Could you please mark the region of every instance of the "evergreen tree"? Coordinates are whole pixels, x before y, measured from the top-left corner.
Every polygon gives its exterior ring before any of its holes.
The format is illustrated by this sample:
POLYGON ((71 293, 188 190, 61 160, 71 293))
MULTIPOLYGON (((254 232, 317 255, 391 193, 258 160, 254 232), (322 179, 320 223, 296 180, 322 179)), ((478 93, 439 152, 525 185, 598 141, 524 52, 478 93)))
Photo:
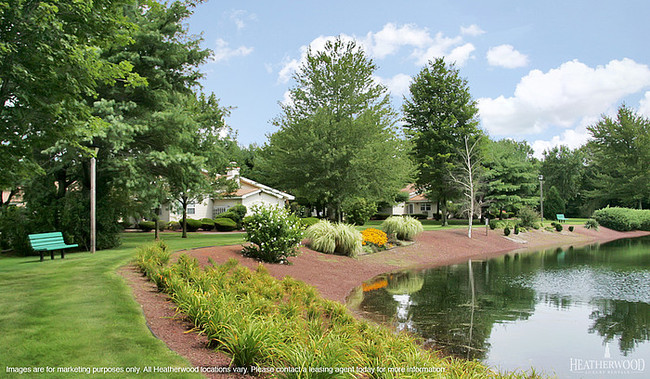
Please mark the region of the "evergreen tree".
POLYGON ((555 186, 551 186, 544 194, 544 218, 551 220, 555 220, 557 214, 565 214, 566 210, 565 201, 560 194, 559 190, 555 186))

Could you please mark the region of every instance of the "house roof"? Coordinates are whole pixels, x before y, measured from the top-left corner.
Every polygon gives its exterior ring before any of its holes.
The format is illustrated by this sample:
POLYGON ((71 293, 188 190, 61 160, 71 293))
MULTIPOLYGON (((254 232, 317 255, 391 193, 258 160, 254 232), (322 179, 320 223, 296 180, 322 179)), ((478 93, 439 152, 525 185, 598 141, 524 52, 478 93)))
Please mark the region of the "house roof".
POLYGON ((225 196, 228 198, 246 198, 253 195, 260 193, 265 193, 278 198, 289 200, 294 200, 295 198, 293 195, 286 193, 262 184, 247 178, 239 176, 238 178, 240 183, 245 183, 250 186, 255 188, 240 188, 231 194, 225 196))
POLYGON ((416 187, 415 184, 408 184, 406 187, 401 190, 401 192, 408 192, 409 194, 409 198, 406 202, 429 202, 430 200, 426 198, 426 196, 420 193, 416 187))

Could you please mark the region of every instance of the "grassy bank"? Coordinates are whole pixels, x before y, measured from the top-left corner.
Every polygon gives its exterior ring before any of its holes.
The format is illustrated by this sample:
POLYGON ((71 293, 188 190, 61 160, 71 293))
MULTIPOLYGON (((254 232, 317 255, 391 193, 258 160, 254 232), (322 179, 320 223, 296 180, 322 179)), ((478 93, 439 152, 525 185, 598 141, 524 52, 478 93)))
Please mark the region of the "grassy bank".
MULTIPOLYGON (((86 253, 69 253, 62 261, 57 254, 55 261, 39 262, 39 257, 0 257, 0 346, 4 347, 0 357, 0 369, 4 376, 11 376, 6 367, 100 367, 189 366, 188 362, 167 348, 165 344, 153 337, 147 327, 139 305, 134 301, 129 288, 116 271, 119 267, 128 263, 133 259, 136 246, 153 239, 153 233, 129 233, 124 235, 123 244, 119 248, 100 251, 93 255, 86 253)), ((206 246, 234 244, 243 241, 242 234, 191 234, 188 239, 181 239, 179 233, 163 233, 162 237, 173 250, 206 246)), ((47 372, 44 377, 89 377, 85 374, 60 374, 47 372)), ((194 377, 186 374, 175 377, 194 377)))

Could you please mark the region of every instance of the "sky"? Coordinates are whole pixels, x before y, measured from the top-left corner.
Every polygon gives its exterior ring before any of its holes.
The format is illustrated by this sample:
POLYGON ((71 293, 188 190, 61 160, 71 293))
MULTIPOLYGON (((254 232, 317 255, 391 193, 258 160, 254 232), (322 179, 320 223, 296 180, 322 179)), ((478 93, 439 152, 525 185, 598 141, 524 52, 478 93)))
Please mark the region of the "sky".
POLYGON ((400 113, 404 96, 408 96, 410 80, 432 59, 444 57, 447 62, 454 62, 460 73, 468 82, 470 92, 478 104, 481 126, 492 139, 512 138, 519 141, 526 140, 534 149, 538 158, 545 149, 562 144, 576 149, 590 138, 586 127, 599 121, 603 115, 613 115, 622 102, 650 118, 650 49, 647 42, 650 35, 650 4, 647 0, 603 1, 598 0, 494 1, 463 0, 459 1, 376 1, 240 0, 209 0, 198 6, 187 23, 190 33, 203 35, 203 47, 214 50, 210 60, 202 67, 204 92, 214 92, 223 106, 232 107, 227 123, 237 135, 240 145, 265 144, 268 136, 278 129, 270 122, 281 114, 280 103, 287 100, 288 90, 296 85, 291 77, 304 60, 307 48, 322 49, 326 40, 339 35, 355 39, 378 67, 375 77, 389 89, 393 105, 400 113))

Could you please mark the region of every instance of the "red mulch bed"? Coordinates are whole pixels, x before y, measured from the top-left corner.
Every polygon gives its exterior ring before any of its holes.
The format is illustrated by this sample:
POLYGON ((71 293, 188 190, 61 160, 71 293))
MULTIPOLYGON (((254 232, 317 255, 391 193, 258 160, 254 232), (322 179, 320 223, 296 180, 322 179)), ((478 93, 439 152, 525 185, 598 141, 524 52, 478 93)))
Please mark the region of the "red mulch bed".
MULTIPOLYGON (((497 256, 513 250, 530 250, 554 246, 584 245, 595 242, 604 242, 621 238, 650 235, 648 232, 617 232, 602 227, 596 232, 577 225, 574 232, 562 232, 532 231, 508 238, 496 231, 485 232, 483 228, 473 229, 473 239, 467 238, 467 229, 456 229, 422 232, 411 245, 360 257, 356 259, 341 256, 327 255, 302 247, 300 256, 290 258, 291 265, 265 264, 270 274, 279 279, 290 276, 303 281, 317 288, 323 297, 343 303, 352 289, 379 274, 405 268, 430 267, 461 263, 471 259, 483 259, 497 256)), ((134 290, 134 296, 141 305, 152 333, 165 342, 170 348, 186 358, 195 366, 228 366, 230 359, 223 354, 207 348, 207 339, 195 333, 185 333, 193 327, 186 320, 175 317, 174 308, 167 296, 156 291, 155 286, 129 266, 120 271, 134 290)), ((196 257, 202 265, 207 265, 210 258, 220 265, 233 257, 243 265, 252 269, 260 265, 258 261, 241 255, 242 245, 233 245, 195 249, 181 252, 196 257)), ((210 375, 219 378, 229 377, 238 378, 242 375, 210 375)))

